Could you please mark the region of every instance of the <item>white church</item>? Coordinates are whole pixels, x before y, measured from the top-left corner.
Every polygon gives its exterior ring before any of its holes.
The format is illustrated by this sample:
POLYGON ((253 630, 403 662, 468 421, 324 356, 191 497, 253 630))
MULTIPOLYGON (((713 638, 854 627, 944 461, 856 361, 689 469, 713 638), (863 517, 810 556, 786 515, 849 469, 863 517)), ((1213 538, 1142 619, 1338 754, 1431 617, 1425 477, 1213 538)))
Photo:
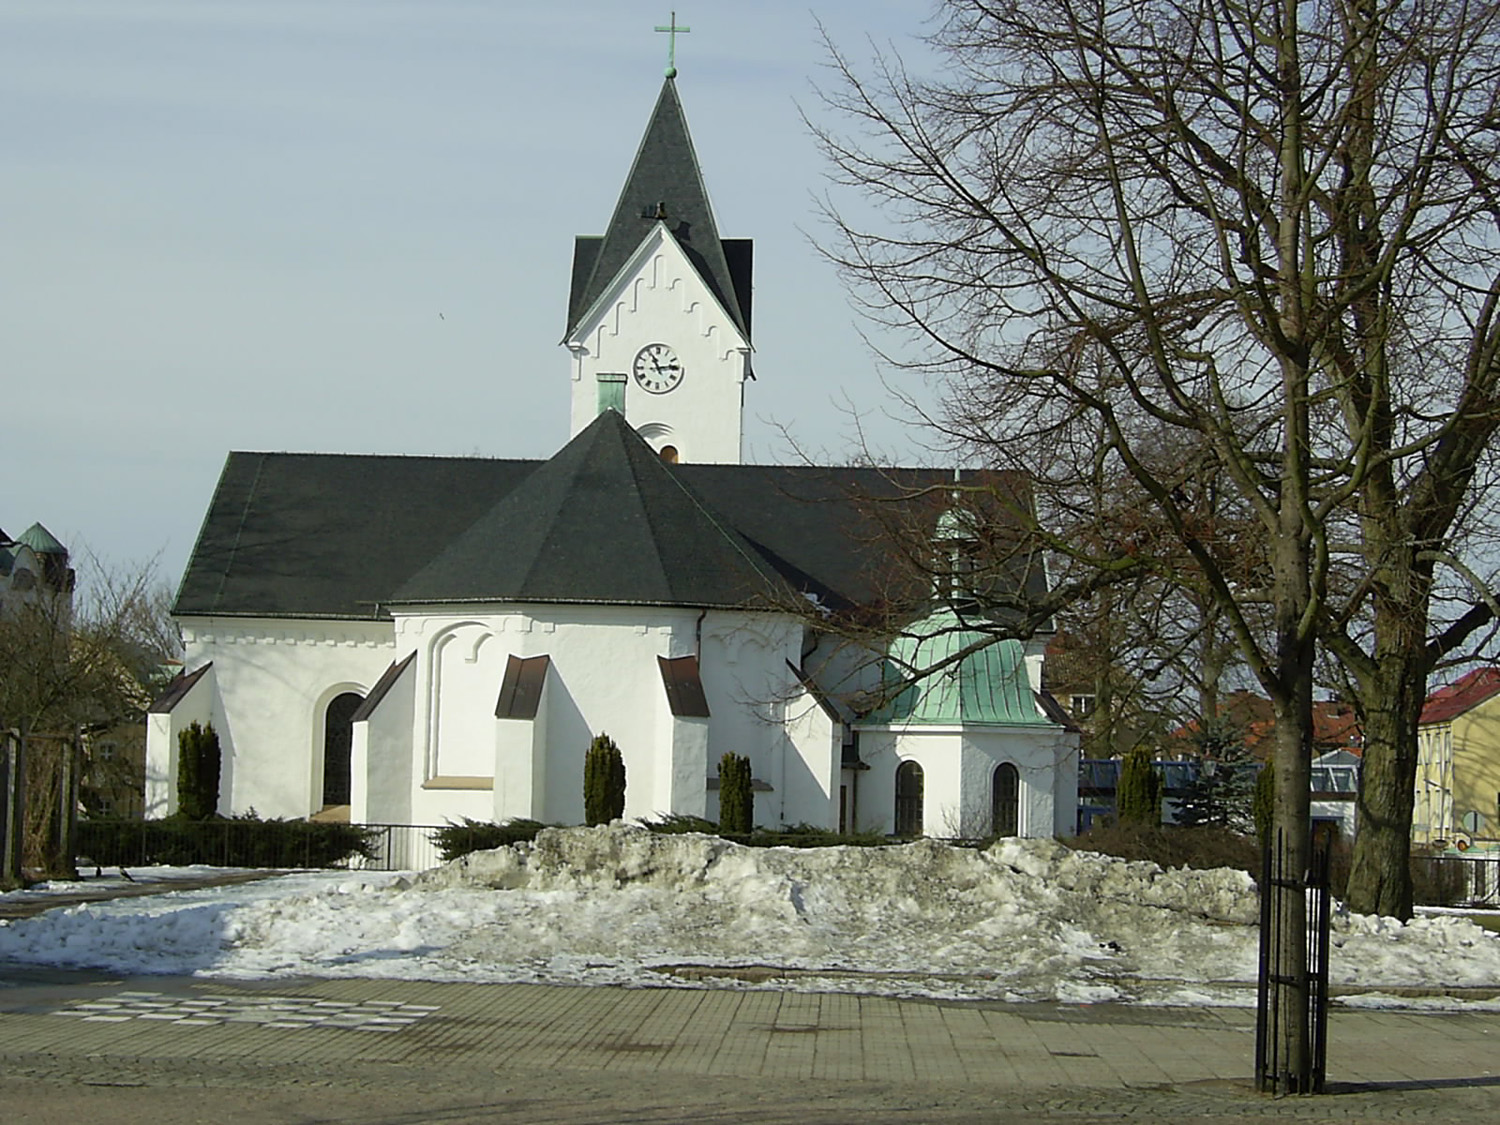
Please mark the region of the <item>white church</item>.
MULTIPOLYGON (((906 507, 942 551, 958 520, 945 523, 940 502, 952 470, 789 467, 742 464, 742 405, 751 370, 751 240, 720 238, 675 84, 667 77, 605 234, 576 238, 565 340, 571 371, 571 439, 548 460, 237 452, 228 456, 173 607, 185 644, 185 668, 148 715, 147 815, 175 810, 178 734, 192 722, 213 723, 223 751, 219 812, 423 825, 523 817, 564 824, 583 821, 583 757, 593 735, 607 732, 625 756, 627 817, 685 814, 717 819, 717 761, 729 751, 751 759, 757 824, 920 835, 1071 834, 1077 813, 1077 735, 1040 683, 1044 639, 989 642, 985 630, 895 570, 898 553, 882 542, 888 512, 906 507), (851 642, 842 618, 887 616, 904 605, 903 628, 883 642, 851 642)), ((1039 567, 1016 578, 1034 588, 1044 581, 1039 567)))

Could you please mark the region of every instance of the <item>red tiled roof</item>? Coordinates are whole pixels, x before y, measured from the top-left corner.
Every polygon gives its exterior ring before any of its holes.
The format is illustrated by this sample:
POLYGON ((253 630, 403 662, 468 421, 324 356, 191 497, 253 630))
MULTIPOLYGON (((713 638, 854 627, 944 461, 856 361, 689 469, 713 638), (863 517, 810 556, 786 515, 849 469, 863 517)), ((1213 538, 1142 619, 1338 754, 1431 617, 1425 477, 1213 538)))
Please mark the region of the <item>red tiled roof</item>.
POLYGON ((1429 695, 1419 719, 1420 725, 1450 721, 1500 692, 1500 668, 1486 667, 1471 671, 1452 684, 1441 688, 1429 695))
MULTIPOLYGON (((1270 700, 1247 691, 1237 691, 1229 694, 1221 704, 1220 713, 1242 729, 1246 748, 1258 759, 1268 760, 1273 752, 1275 724, 1270 700)), ((1356 755, 1362 755, 1362 731, 1357 717, 1351 705, 1337 700, 1324 700, 1313 703, 1313 735, 1316 754, 1343 748, 1356 755)), ((1172 732, 1170 739, 1190 740, 1199 727, 1198 721, 1194 720, 1172 732)))

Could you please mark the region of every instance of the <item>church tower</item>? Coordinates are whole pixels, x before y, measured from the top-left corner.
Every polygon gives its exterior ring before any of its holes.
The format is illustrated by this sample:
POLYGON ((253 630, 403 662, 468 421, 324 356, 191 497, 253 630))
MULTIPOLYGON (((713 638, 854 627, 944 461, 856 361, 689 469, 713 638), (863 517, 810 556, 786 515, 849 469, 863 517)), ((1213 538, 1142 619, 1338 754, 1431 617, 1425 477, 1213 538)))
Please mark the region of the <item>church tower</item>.
POLYGON ((664 459, 703 463, 740 463, 744 383, 752 377, 750 332, 752 240, 720 238, 675 84, 675 67, 670 69, 605 234, 576 238, 565 343, 572 356, 571 436, 578 434, 604 409, 616 408, 664 459))

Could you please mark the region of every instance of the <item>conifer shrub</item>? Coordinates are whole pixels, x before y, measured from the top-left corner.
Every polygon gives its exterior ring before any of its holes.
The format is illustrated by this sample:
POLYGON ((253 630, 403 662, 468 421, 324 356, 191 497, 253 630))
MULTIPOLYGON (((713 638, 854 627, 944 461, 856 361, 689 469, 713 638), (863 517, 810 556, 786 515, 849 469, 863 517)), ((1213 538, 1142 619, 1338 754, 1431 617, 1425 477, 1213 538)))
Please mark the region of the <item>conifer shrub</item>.
POLYGON ((621 752, 607 734, 601 733, 593 739, 586 755, 584 773, 585 825, 592 826, 606 824, 623 816, 625 804, 626 772, 621 752))
POLYGON ((546 825, 538 821, 525 818, 516 818, 500 823, 475 821, 464 816, 459 823, 450 823, 434 831, 430 839, 437 845, 442 860, 446 862, 475 851, 488 850, 534 840, 536 836, 546 825))
POLYGON ((753 831, 753 794, 750 758, 726 752, 717 765, 720 783, 719 796, 720 811, 719 828, 721 834, 732 836, 747 835, 753 831))
POLYGON ((1192 738, 1200 757, 1198 772, 1177 802, 1176 817, 1178 824, 1185 827, 1210 826, 1245 832, 1253 830, 1253 800, 1258 766, 1244 744, 1243 730, 1229 719, 1217 718, 1202 721, 1192 738))
POLYGON ((1117 794, 1117 817, 1122 824, 1159 825, 1161 818, 1161 778, 1154 767, 1149 749, 1138 745, 1127 754, 1122 764, 1117 794))
POLYGON ((717 833, 718 829, 715 823, 704 818, 689 814, 669 813, 655 819, 643 820, 643 826, 653 833, 660 835, 704 834, 713 835, 717 833))
POLYGON ((178 792, 178 817, 189 820, 206 820, 216 815, 218 806, 221 763, 221 753, 218 736, 211 723, 204 727, 195 721, 179 733, 178 792))
MULTIPOLYGON (((810 848, 838 846, 882 847, 900 844, 900 840, 875 832, 845 833, 807 824, 795 824, 778 830, 756 829, 746 834, 732 834, 733 842, 752 847, 781 847, 810 848)), ((730 833, 722 832, 714 822, 696 816, 674 813, 641 822, 649 831, 661 835, 676 835, 692 833, 730 837, 730 833)))
POLYGON ((1134 823, 1102 824, 1097 822, 1088 832, 1072 837, 1059 837, 1060 842, 1074 850, 1095 852, 1129 860, 1154 862, 1164 868, 1183 867, 1210 869, 1222 867, 1239 868, 1258 880, 1261 876, 1260 851, 1253 838, 1216 826, 1185 827, 1134 823))
POLYGON ((375 859, 374 833, 360 826, 342 823, 265 819, 252 814, 191 820, 180 816, 157 820, 79 820, 76 841, 77 852, 101 866, 135 867, 149 864, 200 865, 258 868, 316 868, 342 866, 354 858, 375 859))

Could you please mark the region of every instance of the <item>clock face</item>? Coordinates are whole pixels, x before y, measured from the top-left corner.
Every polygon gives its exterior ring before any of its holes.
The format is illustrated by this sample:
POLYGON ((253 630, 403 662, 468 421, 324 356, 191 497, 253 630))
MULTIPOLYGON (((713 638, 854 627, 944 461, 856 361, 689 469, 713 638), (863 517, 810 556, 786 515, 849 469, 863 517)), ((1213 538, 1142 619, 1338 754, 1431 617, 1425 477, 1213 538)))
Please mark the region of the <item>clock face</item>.
POLYGON ((667 344, 653 343, 642 348, 633 361, 633 375, 638 384, 649 393, 660 394, 673 390, 683 380, 683 369, 675 351, 667 344))

